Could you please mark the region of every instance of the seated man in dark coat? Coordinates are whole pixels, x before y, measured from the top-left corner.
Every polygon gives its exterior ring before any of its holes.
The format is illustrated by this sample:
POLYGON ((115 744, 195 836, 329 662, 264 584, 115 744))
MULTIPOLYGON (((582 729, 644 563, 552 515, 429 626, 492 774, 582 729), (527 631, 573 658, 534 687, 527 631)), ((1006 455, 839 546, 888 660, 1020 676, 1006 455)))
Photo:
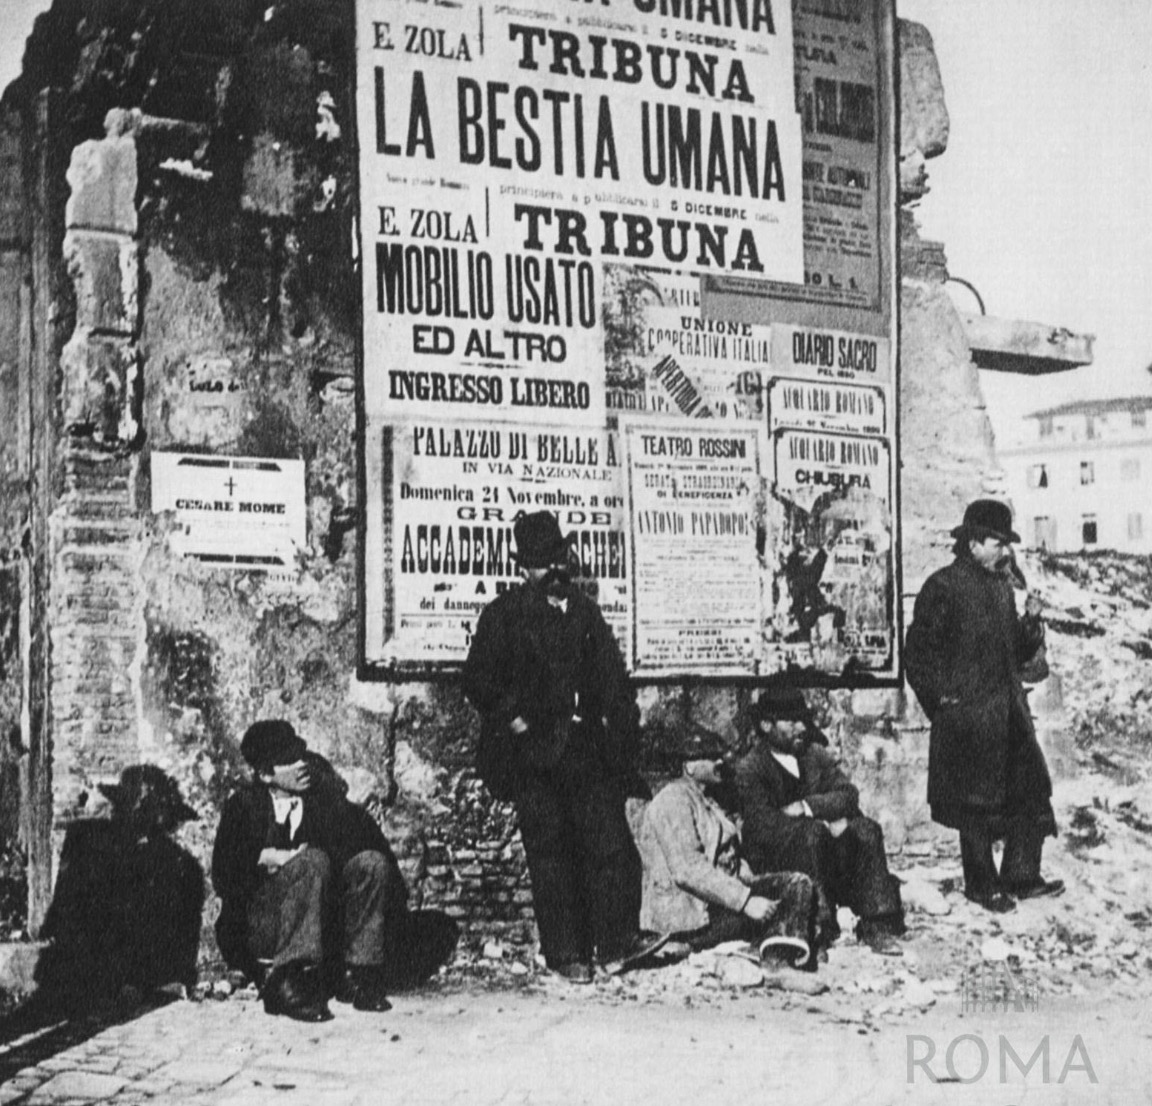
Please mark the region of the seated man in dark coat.
POLYGON ((235 792, 225 803, 213 853, 212 878, 223 904, 216 931, 222 953, 231 965, 258 976, 260 961, 270 963, 262 992, 266 1012, 305 1021, 321 1021, 330 1018, 320 966, 338 956, 343 968, 334 996, 360 1010, 379 1011, 390 1009, 383 984, 405 914, 406 888, 394 857, 381 830, 367 811, 346 799, 346 786, 325 758, 309 752, 288 721, 255 722, 243 737, 240 749, 256 778, 235 792))
POLYGON ((833 933, 837 932, 834 914, 838 905, 848 905, 860 919, 856 935, 876 951, 888 955, 902 954, 895 938, 905 930, 898 881, 889 873, 880 825, 859 813, 857 790, 826 748, 827 739, 815 726, 803 695, 798 689, 766 689, 752 707, 757 732, 748 750, 730 764, 730 778, 743 818, 744 852, 755 869, 795 869, 816 879, 832 917, 822 920, 833 933))
POLYGON ((645 930, 670 935, 672 940, 698 950, 736 939, 757 944, 765 968, 779 968, 784 964, 817 970, 815 919, 817 892, 811 878, 798 872, 776 871, 756 873, 742 854, 737 827, 715 797, 723 793, 722 774, 726 750, 721 742, 700 736, 681 748, 682 775, 665 785, 642 811, 637 836, 644 871, 641 925, 645 930))

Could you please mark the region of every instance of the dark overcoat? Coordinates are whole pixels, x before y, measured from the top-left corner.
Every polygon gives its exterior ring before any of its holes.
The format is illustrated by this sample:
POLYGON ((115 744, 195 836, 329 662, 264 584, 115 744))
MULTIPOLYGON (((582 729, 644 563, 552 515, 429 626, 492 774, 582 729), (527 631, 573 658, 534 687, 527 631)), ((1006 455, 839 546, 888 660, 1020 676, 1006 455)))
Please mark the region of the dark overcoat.
POLYGON ((574 742, 581 745, 580 753, 607 775, 631 780, 635 772, 638 732, 638 711, 620 650, 597 605, 577 589, 571 591, 566 614, 551 605, 540 588, 521 584, 499 595, 481 613, 463 673, 463 691, 482 717, 476 763, 482 779, 496 798, 515 799, 525 773, 551 769, 574 742), (512 734, 509 724, 520 716, 529 726, 523 735, 512 734))
MULTIPOLYGON (((304 755, 314 778, 304 797, 302 820, 295 836, 289 842, 286 827, 276 822, 271 792, 258 778, 239 787, 225 802, 213 849, 212 882, 223 903, 215 929, 221 953, 230 966, 248 971, 252 963, 247 948, 247 910, 262 881, 272 877, 258 864, 261 851, 266 847, 286 848, 304 844, 321 849, 329 857, 336 887, 345 864, 362 851, 380 852, 397 877, 389 883, 404 896, 404 885, 395 857, 381 829, 366 809, 347 800, 347 786, 327 760, 311 751, 304 755)), ((403 909, 403 901, 387 904, 391 910, 403 909)))
POLYGON ((1021 667, 1040 649, 1044 635, 1043 623, 1037 616, 1018 617, 1011 582, 963 554, 927 579, 917 598, 905 645, 906 676, 931 724, 927 797, 935 821, 963 830, 975 821, 993 825, 1023 814, 1051 823, 1051 780, 1037 740, 1021 679, 1021 667))

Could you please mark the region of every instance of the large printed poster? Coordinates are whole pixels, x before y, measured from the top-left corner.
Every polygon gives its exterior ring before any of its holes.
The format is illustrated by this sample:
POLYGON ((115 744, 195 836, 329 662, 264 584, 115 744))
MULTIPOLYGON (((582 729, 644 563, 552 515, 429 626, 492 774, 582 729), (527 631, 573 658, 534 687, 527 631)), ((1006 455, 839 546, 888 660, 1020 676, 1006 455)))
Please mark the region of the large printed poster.
POLYGON ((359 253, 363 279, 364 658, 367 669, 396 679, 456 667, 465 659, 476 617, 494 595, 518 582, 512 529, 521 513, 550 509, 573 538, 582 585, 597 599, 637 678, 760 678, 785 669, 823 680, 882 683, 897 676, 894 310, 888 261, 893 213, 880 209, 892 177, 890 0, 726 0, 723 4, 675 4, 665 0, 432 4, 415 0, 357 0, 357 121, 360 173, 359 253), (796 462, 810 439, 836 438, 861 451, 803 476, 796 462), (828 279, 813 280, 812 264, 823 234, 828 279), (846 34, 847 47, 825 42, 830 19, 846 34), (817 172, 818 144, 832 144, 827 166, 817 172))
POLYGON ((407 0, 360 0, 358 34, 365 349, 388 349, 388 365, 365 361, 365 400, 369 414, 498 417, 602 412, 603 264, 617 260, 696 273, 742 273, 789 282, 802 280, 801 131, 794 98, 790 4, 756 0, 727 8, 744 15, 717 28, 660 17, 651 3, 590 10, 549 0, 440 6, 407 0))
POLYGON ((686 423, 626 424, 625 438, 629 483, 629 513, 633 528, 634 634, 633 670, 638 674, 660 676, 688 673, 746 675, 760 667, 761 584, 757 555, 758 499, 760 495, 760 435, 754 426, 731 427, 705 419, 686 423))
POLYGON ((394 584, 388 655, 397 661, 464 661, 479 611, 493 596, 518 581, 512 527, 519 514, 542 510, 555 511, 565 534, 574 534, 574 549, 583 570, 575 579, 596 600, 623 648, 628 648, 630 628, 628 593, 629 543, 623 501, 617 494, 619 463, 615 438, 600 425, 527 426, 504 422, 486 426, 424 422, 399 426, 381 443, 382 455, 391 445, 392 471, 386 498, 393 517, 391 571, 394 584))

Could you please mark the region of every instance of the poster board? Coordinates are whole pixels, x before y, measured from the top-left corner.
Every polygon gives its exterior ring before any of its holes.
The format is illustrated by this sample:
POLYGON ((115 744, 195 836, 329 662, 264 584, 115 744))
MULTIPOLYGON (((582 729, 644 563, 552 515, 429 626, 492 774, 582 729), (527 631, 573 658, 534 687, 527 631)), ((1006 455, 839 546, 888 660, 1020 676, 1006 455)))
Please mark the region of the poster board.
POLYGON ((360 431, 365 512, 361 556, 363 675, 418 679, 457 669, 466 655, 470 623, 494 593, 516 583, 511 529, 518 513, 549 508, 593 560, 580 581, 597 598, 638 679, 758 679, 786 669, 805 682, 886 683, 898 676, 894 207, 893 17, 888 0, 797 0, 686 6, 651 0, 614 0, 594 8, 530 0, 513 7, 475 0, 450 8, 402 0, 357 0, 357 118, 363 318, 360 431), (724 425, 719 436, 746 444, 750 544, 716 554, 754 570, 756 597, 711 627, 722 645, 711 652, 676 634, 653 573, 670 553, 637 528, 636 511, 653 509, 633 480, 658 475, 636 452, 642 435, 681 433, 697 444, 709 434, 682 425, 700 419, 724 425), (807 433, 882 443, 885 463, 867 469, 868 488, 849 465, 823 500, 781 463, 807 433), (502 456, 430 455, 420 447, 446 434, 499 445, 502 456), (787 558, 810 540, 825 546, 825 579, 802 585, 787 558), (834 243, 815 232, 834 210, 841 221, 834 243), (532 460, 550 438, 560 444, 551 462, 532 460), (847 537, 861 521, 884 536, 847 537), (444 573, 443 553, 450 536, 455 568, 444 573), (815 616, 814 587, 832 611, 815 616), (830 278, 814 279, 816 257, 830 278), (434 536, 442 567, 432 570, 434 536), (459 569, 462 543, 472 567, 459 569), (807 607, 793 593, 808 587, 807 607))

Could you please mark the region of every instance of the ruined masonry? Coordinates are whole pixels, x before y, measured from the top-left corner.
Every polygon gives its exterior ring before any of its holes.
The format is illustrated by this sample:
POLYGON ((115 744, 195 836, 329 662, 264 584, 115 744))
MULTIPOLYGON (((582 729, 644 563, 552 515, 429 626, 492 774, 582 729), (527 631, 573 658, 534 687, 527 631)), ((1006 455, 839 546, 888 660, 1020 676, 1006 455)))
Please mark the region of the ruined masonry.
MULTIPOLYGON (((382 685, 357 682, 355 395, 358 277, 349 258, 355 185, 349 96, 351 4, 295 0, 268 8, 222 0, 58 0, 28 41, 24 73, 0 103, 0 399, 10 432, 0 436, 0 806, 23 814, 3 832, 26 843, 32 868, 30 921, 39 924, 50 900, 53 856, 70 821, 103 813, 98 785, 139 760, 157 763, 176 778, 200 817, 180 838, 206 865, 220 803, 241 772, 237 738, 255 717, 284 716, 349 779, 353 794, 384 821, 419 903, 468 920, 476 932, 530 939, 531 897, 509 811, 489 798, 471 771, 474 717, 452 683, 382 685), (174 555, 165 517, 150 514, 152 455, 157 449, 305 460, 309 547, 292 577, 216 570, 174 555)), ((904 585, 908 604, 920 581, 947 556, 948 534, 969 498, 988 490, 997 464, 964 328, 947 294, 944 250, 920 239, 910 207, 901 212, 904 585)), ((814 696, 894 848, 932 833, 924 804, 926 726, 911 697, 901 692, 837 692, 814 696)), ((946 148, 948 120, 930 36, 923 27, 901 22, 901 190, 906 203, 925 193, 923 163, 946 148)), ((689 685, 640 691, 647 752, 696 722, 731 736, 748 692, 689 685)), ((212 899, 204 917, 203 958, 214 959, 212 899)))

